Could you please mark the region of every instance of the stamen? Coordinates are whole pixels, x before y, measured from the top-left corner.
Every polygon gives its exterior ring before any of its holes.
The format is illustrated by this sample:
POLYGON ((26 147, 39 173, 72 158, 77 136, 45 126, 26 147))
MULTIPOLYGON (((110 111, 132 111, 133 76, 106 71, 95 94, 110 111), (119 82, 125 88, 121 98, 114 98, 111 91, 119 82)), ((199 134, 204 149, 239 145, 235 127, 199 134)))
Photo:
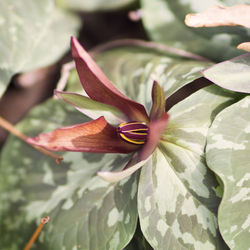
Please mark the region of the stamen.
POLYGON ((50 216, 45 216, 45 217, 41 219, 41 223, 40 224, 37 228, 27 244, 26 245, 24 249, 25 250, 30 250, 30 249, 39 235, 41 231, 44 226, 44 225, 48 223, 50 218, 48 217, 50 216))
POLYGON ((127 142, 130 143, 138 145, 142 145, 146 142, 149 130, 148 127, 145 122, 129 122, 127 123, 122 123, 118 126, 117 131, 120 137, 127 142))

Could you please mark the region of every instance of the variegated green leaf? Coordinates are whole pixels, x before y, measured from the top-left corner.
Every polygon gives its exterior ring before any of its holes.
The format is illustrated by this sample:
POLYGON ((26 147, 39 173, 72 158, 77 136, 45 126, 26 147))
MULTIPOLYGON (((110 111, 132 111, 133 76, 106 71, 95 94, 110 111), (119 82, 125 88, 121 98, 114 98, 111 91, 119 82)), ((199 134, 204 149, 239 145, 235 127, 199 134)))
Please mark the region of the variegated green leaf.
POLYGON ((133 4, 131 3, 135 3, 138 0, 92 0, 88 1, 84 0, 56 0, 58 4, 58 5, 63 7, 68 8, 79 11, 79 10, 83 11, 87 11, 91 12, 96 11, 105 11, 119 9, 127 6, 133 4))
MULTIPOLYGON (((130 157, 129 155, 109 154, 88 154, 73 152, 63 153, 64 161, 59 167, 54 160, 43 155, 18 139, 11 137, 2 152, 0 174, 1 178, 0 185, 0 204, 4 204, 0 208, 1 238, 0 249, 22 249, 34 230, 34 221, 39 222, 42 216, 49 215, 51 220, 44 228, 36 249, 101 249, 123 249, 132 237, 136 228, 137 220, 136 195, 137 191, 136 174, 115 185, 105 182, 96 175, 97 171, 110 171, 124 167, 130 157)), ((17 126, 20 130, 29 135, 35 135, 40 132, 48 131, 60 126, 89 121, 84 115, 58 100, 53 100, 37 107, 17 126)))
POLYGON ((27 71, 48 65, 58 60, 69 47, 69 36, 76 34, 80 24, 77 18, 71 14, 61 11, 56 8, 53 0, 17 0, 1 0, 0 5, 0 31, 1 35, 0 40, 0 96, 3 94, 12 76, 17 73, 27 71))
MULTIPOLYGON (((158 54, 151 51, 146 52, 137 48, 120 48, 105 52, 96 57, 96 61, 115 86, 128 97, 145 105, 149 113, 151 106, 151 93, 154 79, 162 86, 165 93, 165 98, 167 98, 173 94, 179 89, 197 79, 201 77, 200 71, 209 65, 207 62, 203 62, 190 60, 184 60, 163 56, 159 56, 158 54)), ((80 81, 74 69, 69 76, 67 91, 84 94, 80 81)))
POLYGON ((151 52, 144 52, 137 49, 115 49, 111 51, 102 53, 97 59, 97 61, 103 70, 117 87, 132 99, 144 104, 149 112, 151 105, 151 93, 153 84, 153 80, 156 80, 162 87, 165 93, 165 98, 167 98, 177 91, 177 90, 196 79, 201 77, 200 70, 209 64, 206 62, 179 59, 165 56, 160 56, 151 52))
POLYGON ((208 129, 215 115, 222 109, 233 102, 234 95, 226 92, 215 86, 211 86, 200 90, 176 105, 169 111, 170 119, 159 148, 153 155, 152 161, 147 164, 142 170, 140 177, 138 199, 140 223, 145 236, 154 249, 162 249, 166 250, 179 249, 205 249, 209 250, 216 249, 227 249, 226 245, 221 239, 218 229, 216 216, 218 205, 221 199, 217 195, 217 189, 219 186, 213 173, 207 168, 204 156, 204 150, 208 129))
MULTIPOLYGON (((169 97, 181 88, 202 76, 200 72, 211 63, 164 56, 150 50, 141 49, 135 46, 131 47, 118 48, 103 52, 94 58, 104 72, 116 87, 128 97, 146 106, 147 110, 150 111, 152 98, 151 96, 153 81, 156 80, 161 86, 165 94, 165 98, 169 97)), ((70 73, 67 87, 67 91, 71 92, 75 92, 86 95, 82 87, 78 76, 76 70, 72 70, 70 73)))
POLYGON ((250 118, 250 98, 249 96, 224 110, 216 117, 208 133, 208 140, 206 149, 207 161, 208 165, 222 180, 224 188, 223 198, 219 208, 218 219, 219 227, 222 235, 231 250, 248 250, 250 245, 249 243, 250 235, 250 118))
POLYGON ((223 243, 218 235, 216 217, 206 206, 194 198, 192 193, 188 191, 184 183, 176 175, 175 170, 172 169, 171 158, 166 157, 158 148, 154 153, 153 160, 142 169, 139 188, 139 199, 138 203, 139 207, 140 224, 145 236, 154 249, 170 250, 175 249, 195 249, 200 250, 225 249, 223 243))
POLYGON ((203 11, 213 5, 222 5, 227 4, 231 5, 235 4, 244 3, 244 2, 249 4, 249 0, 237 1, 238 0, 228 1, 219 0, 207 1, 199 1, 187 0, 183 1, 179 0, 140 0, 142 8, 143 14, 142 18, 144 26, 152 40, 165 43, 171 46, 193 52, 214 60, 225 60, 243 53, 235 48, 240 43, 249 40, 249 34, 248 29, 241 27, 228 27, 206 28, 191 28, 186 26, 184 22, 185 15, 189 13, 195 13, 203 11))
POLYGON ((206 69, 202 72, 205 78, 222 87, 229 90, 247 93, 250 93, 250 53, 246 53, 246 54, 236 57, 227 61, 222 62, 218 64, 216 64, 206 69))

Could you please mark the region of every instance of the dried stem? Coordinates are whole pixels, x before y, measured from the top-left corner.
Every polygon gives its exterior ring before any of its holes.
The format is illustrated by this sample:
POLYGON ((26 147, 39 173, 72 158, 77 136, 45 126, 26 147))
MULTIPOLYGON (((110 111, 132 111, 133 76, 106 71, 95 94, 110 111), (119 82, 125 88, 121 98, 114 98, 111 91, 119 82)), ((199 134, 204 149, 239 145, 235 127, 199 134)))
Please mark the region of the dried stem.
POLYGON ((25 247, 24 250, 30 250, 30 249, 39 235, 41 231, 44 226, 44 225, 48 223, 50 218, 48 217, 50 216, 47 216, 43 218, 42 217, 40 225, 37 228, 28 242, 25 247))
MULTIPOLYGON (((69 62, 63 65, 61 71, 61 75, 56 87, 56 90, 63 91, 65 87, 71 70, 73 70, 75 67, 75 63, 76 62, 73 61, 69 62)), ((55 96, 54 94, 54 98, 58 98, 55 96)))
MULTIPOLYGON (((10 123, 2 117, 0 115, 0 126, 5 129, 19 138, 24 141, 26 141, 27 137, 21 132, 18 130, 10 123)), ((51 157, 56 160, 57 164, 60 164, 63 159, 63 157, 58 155, 43 148, 35 145, 31 145, 32 147, 46 155, 51 157)))

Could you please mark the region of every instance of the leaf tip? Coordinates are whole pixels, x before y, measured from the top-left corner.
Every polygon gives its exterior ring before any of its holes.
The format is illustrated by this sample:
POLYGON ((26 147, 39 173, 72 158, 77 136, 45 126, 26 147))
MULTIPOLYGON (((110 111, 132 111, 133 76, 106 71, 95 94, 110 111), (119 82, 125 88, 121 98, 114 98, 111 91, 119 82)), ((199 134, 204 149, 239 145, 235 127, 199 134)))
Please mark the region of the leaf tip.
POLYGON ((239 44, 237 47, 237 49, 242 50, 249 52, 250 52, 250 42, 246 42, 239 44))

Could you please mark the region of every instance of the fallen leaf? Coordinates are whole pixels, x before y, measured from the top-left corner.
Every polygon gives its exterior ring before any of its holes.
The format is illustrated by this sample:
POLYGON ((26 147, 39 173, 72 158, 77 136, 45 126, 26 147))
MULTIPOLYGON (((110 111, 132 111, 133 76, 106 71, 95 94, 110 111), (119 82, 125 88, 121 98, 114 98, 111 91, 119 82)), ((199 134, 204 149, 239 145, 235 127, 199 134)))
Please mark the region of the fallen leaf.
POLYGON ((250 42, 246 42, 239 44, 237 47, 237 49, 244 50, 248 52, 250 52, 250 42))
POLYGON ((186 15, 185 22, 186 25, 192 27, 205 27, 228 26, 238 26, 236 25, 243 26, 249 28, 250 28, 250 5, 238 4, 240 5, 230 6, 232 7, 214 6, 209 8, 205 11, 200 13, 194 14, 190 14, 186 15))

